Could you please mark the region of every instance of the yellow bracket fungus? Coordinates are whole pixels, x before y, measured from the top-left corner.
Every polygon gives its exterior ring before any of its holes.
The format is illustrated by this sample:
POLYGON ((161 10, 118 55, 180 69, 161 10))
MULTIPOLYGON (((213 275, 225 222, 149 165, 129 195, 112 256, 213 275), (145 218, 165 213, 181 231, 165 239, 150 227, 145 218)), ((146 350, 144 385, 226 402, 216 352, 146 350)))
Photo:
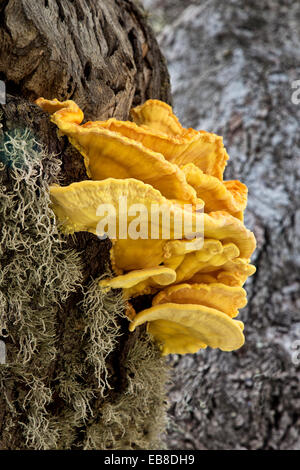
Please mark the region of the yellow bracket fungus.
POLYGON ((207 259, 205 259, 206 253, 203 254, 201 250, 188 254, 187 254, 182 262, 176 270, 177 277, 176 278, 176 282, 181 282, 181 281, 190 279, 193 275, 197 273, 198 271, 209 272, 213 270, 227 262, 227 261, 236 257, 239 255, 239 250, 233 243, 230 243, 219 246, 218 244, 218 249, 220 246, 220 251, 214 255, 211 251, 211 256, 207 259))
POLYGON ((115 225, 108 233, 112 243, 110 254, 114 277, 100 280, 101 289, 122 288, 126 299, 147 293, 155 294, 151 307, 136 314, 129 302, 127 312, 130 321, 129 330, 134 331, 137 326, 147 322, 147 331, 159 345, 163 354, 178 353, 193 353, 208 346, 231 352, 244 344, 243 323, 233 319, 246 304, 246 293, 242 286, 255 269, 249 262, 256 244, 254 235, 244 226, 243 215, 247 202, 247 187, 239 181, 223 181, 223 174, 228 158, 221 136, 204 131, 183 128, 169 105, 158 100, 149 100, 130 111, 133 121, 119 121, 114 118, 83 123, 84 114, 74 101, 47 100, 40 98, 35 102, 51 115, 51 121, 56 124, 59 130, 82 155, 89 179, 63 187, 54 184, 50 190, 53 209, 64 232, 87 231, 100 236, 112 222, 99 208, 100 205, 113 207, 115 225), (194 230, 196 219, 202 207, 203 237, 196 236, 194 230), (193 223, 191 232, 186 234, 183 225, 184 217, 189 214, 193 223), (136 213, 131 211, 130 205, 144 206, 137 221, 136 213), (164 237, 165 223, 163 217, 167 213, 169 217, 169 235, 164 237), (119 204, 125 197, 127 206, 119 204))
POLYGON ((241 220, 243 217, 243 212, 246 206, 248 189, 245 185, 238 181, 221 181, 216 177, 206 174, 192 163, 190 163, 183 166, 182 169, 186 176, 187 182, 194 187, 197 193, 197 196, 203 200, 205 204, 205 212, 219 211, 220 210, 225 211, 241 220))
POLYGON ((184 174, 177 165, 167 161, 161 153, 152 151, 139 142, 128 138, 101 125, 101 122, 96 122, 91 125, 79 125, 83 118, 83 114, 79 107, 72 101, 60 102, 56 100, 51 101, 39 98, 36 102, 41 108, 51 113, 51 121, 57 125, 62 134, 67 136, 74 147, 83 155, 87 173, 93 180, 102 180, 113 176, 117 178, 134 178, 150 184, 168 198, 188 203, 196 203, 196 192, 187 182, 184 174))
POLYGON ((207 346, 214 348, 219 348, 224 351, 231 351, 239 348, 244 344, 243 323, 239 321, 233 320, 226 314, 213 308, 207 307, 202 305, 188 304, 165 303, 156 305, 137 314, 133 319, 129 327, 130 331, 134 331, 136 327, 148 321, 148 331, 156 337, 161 345, 163 355, 176 352, 182 354, 196 351, 200 348, 207 346), (157 330, 155 321, 163 322, 157 330), (189 340, 188 344, 185 343, 185 339, 188 334, 189 340), (181 330, 184 338, 182 342, 180 340, 181 330))
POLYGON ((86 180, 70 184, 69 186, 63 187, 56 185, 51 185, 50 192, 53 209, 61 223, 62 230, 66 233, 73 233, 77 231, 87 231, 99 235, 101 221, 106 220, 109 225, 110 219, 97 211, 100 205, 114 209, 115 225, 112 224, 111 237, 113 244, 111 254, 113 269, 119 274, 123 271, 154 267, 163 262, 168 256, 168 251, 164 247, 168 240, 163 238, 164 232, 163 218, 159 217, 161 207, 170 214, 168 228, 170 227, 169 234, 171 238, 176 237, 174 220, 179 212, 184 214, 184 210, 169 200, 162 196, 160 192, 149 185, 134 179, 122 179, 108 178, 101 181, 94 181, 86 180), (144 234, 147 238, 132 239, 132 235, 136 233, 135 226, 136 214, 131 214, 128 209, 135 204, 141 204, 144 208, 138 220, 140 228, 142 227, 144 234), (122 197, 126 197, 126 206, 119 205, 122 197), (157 239, 151 238, 151 233, 156 229, 157 239))
POLYGON ((168 287, 160 291, 153 299, 152 306, 164 303, 193 304, 197 304, 209 307, 214 308, 227 314, 232 318, 238 315, 238 309, 243 307, 247 304, 246 291, 241 287, 232 287, 219 283, 213 283, 207 284, 204 283, 200 284, 180 284, 168 287))
POLYGON ((220 282, 225 285, 232 286, 242 286, 246 282, 247 278, 255 273, 256 269, 254 265, 251 265, 247 259, 239 258, 234 258, 236 259, 229 260, 225 263, 218 269, 214 270, 214 272, 210 272, 209 275, 202 272, 198 272, 188 281, 192 283, 203 282, 211 283, 209 282, 220 282))
POLYGON ((232 242, 237 246, 240 252, 240 256, 246 258, 250 258, 256 247, 256 241, 253 233, 245 227, 242 222, 224 211, 218 211, 212 212, 203 215, 204 219, 204 236, 207 238, 212 238, 220 240, 224 243, 227 242, 232 242))
POLYGON ((158 266, 152 268, 137 270, 133 270, 125 274, 109 279, 104 279, 99 282, 100 286, 105 289, 116 288, 123 288, 125 297, 129 298, 140 294, 151 293, 151 285, 154 289, 173 283, 176 279, 176 272, 172 269, 162 266, 158 266))
POLYGON ((186 163, 194 163, 205 173, 216 177, 222 180, 225 167, 229 157, 223 144, 223 140, 221 136, 203 131, 197 131, 193 129, 186 129, 182 127, 177 118, 173 113, 170 106, 158 100, 148 100, 144 104, 133 109, 131 113, 134 120, 139 126, 142 126, 145 133, 150 130, 160 132, 169 138, 169 144, 166 148, 164 154, 167 159, 178 165, 182 165, 186 163))
POLYGON ((159 100, 148 100, 141 105, 136 107, 131 110, 131 115, 135 123, 136 123, 140 126, 146 126, 146 127, 157 131, 164 134, 172 136, 177 136, 182 134, 184 130, 179 121, 177 117, 173 114, 171 106, 159 100))

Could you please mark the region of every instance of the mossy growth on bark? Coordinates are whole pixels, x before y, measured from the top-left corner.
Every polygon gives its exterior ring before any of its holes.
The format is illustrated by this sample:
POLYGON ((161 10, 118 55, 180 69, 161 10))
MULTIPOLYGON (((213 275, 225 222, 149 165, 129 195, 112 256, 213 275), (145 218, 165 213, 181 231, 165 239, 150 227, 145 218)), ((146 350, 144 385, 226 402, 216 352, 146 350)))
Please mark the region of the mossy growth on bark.
POLYGON ((124 316, 125 303, 120 291, 102 292, 98 286, 99 277, 86 280, 84 274, 84 263, 80 251, 71 248, 64 236, 60 234, 49 199, 49 185, 59 181, 60 163, 58 157, 48 154, 27 128, 4 132, 0 145, 0 338, 6 348, 6 359, 0 366, 0 449, 163 449, 163 436, 166 425, 165 385, 168 378, 167 366, 145 332, 133 335, 124 351, 119 347, 127 320, 124 316), (122 369, 119 377, 112 365, 121 350, 122 369))

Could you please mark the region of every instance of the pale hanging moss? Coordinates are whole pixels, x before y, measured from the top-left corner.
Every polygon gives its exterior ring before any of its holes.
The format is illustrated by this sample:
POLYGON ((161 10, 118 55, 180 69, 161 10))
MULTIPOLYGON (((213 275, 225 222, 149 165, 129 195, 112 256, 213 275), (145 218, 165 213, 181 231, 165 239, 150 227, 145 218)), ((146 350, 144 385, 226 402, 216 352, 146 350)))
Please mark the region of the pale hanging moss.
POLYGON ((87 429, 85 445, 84 449, 118 449, 125 450, 133 449, 137 450, 146 449, 165 449, 164 434, 167 423, 167 411, 168 403, 166 399, 166 384, 169 378, 169 369, 156 346, 150 339, 145 331, 133 344, 129 350, 123 364, 126 371, 127 387, 120 393, 115 395, 112 401, 105 402, 100 411, 100 416, 87 429))
POLYGON ((14 432, 19 426, 23 426, 24 448, 46 449, 58 447, 59 434, 55 419, 49 414, 47 407, 52 399, 52 390, 48 382, 48 371, 56 357, 56 333, 57 313, 60 306, 80 284, 81 276, 81 262, 78 254, 65 248, 65 244, 56 227, 54 215, 50 207, 49 184, 57 181, 60 168, 60 161, 53 156, 49 156, 28 130, 15 130, 4 135, 0 145, 0 284, 0 335, 7 338, 9 352, 6 364, 0 366, 1 392, 12 415, 6 419, 6 426, 1 436, 13 448, 14 432), (13 383, 18 383, 19 392, 17 397, 8 392, 10 385, 13 390, 13 383))
POLYGON ((116 347, 120 333, 120 317, 126 318, 125 312, 125 302, 121 291, 112 290, 106 291, 100 288, 99 284, 100 278, 107 277, 107 273, 98 279, 91 282, 85 291, 83 300, 80 305, 83 315, 85 326, 84 332, 90 338, 85 347, 86 355, 86 361, 90 363, 93 367, 95 376, 98 382, 98 389, 103 397, 106 390, 110 388, 108 371, 106 367, 106 360, 108 356, 116 347))

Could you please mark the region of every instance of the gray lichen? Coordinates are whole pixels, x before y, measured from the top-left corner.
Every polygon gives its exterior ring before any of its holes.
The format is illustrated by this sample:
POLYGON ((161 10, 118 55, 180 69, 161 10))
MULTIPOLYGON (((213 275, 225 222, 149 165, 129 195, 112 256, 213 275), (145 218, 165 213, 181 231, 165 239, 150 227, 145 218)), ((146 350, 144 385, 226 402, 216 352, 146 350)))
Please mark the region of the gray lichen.
POLYGON ((56 357, 56 334, 57 312, 60 305, 79 284, 81 277, 81 265, 79 255, 69 250, 64 250, 64 243, 56 227, 55 218, 50 206, 49 183, 57 181, 60 168, 59 160, 54 157, 49 157, 28 130, 16 130, 5 135, 1 143, 0 152, 1 183, 0 190, 0 223, 1 227, 0 250, 1 267, 0 274, 0 327, 1 335, 7 341, 7 362, 0 367, 1 388, 11 413, 3 433, 8 441, 12 441, 14 426, 21 426, 23 430, 25 447, 40 449, 55 448, 59 437, 54 420, 49 415, 47 408, 52 398, 52 390, 47 381, 48 371, 56 357), (11 396, 7 391, 12 383, 17 381, 22 392, 17 397, 11 396))
POLYGON ((105 402, 101 410, 101 416, 88 427, 86 436, 85 449, 120 449, 125 450, 136 449, 165 449, 164 435, 167 424, 167 415, 166 384, 169 378, 169 369, 157 348, 145 332, 133 344, 129 350, 123 364, 126 370, 127 385, 121 393, 117 394, 113 400, 105 402))

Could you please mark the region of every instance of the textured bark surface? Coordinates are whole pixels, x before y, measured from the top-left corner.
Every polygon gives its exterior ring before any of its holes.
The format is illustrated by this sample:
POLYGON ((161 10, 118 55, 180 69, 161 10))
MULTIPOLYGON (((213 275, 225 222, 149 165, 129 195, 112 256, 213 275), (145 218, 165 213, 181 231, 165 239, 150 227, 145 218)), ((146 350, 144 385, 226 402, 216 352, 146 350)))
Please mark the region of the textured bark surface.
MULTIPOLYGON (((29 128, 37 141, 44 145, 49 153, 53 153, 62 159, 61 184, 67 184, 87 178, 82 157, 68 142, 67 138, 57 136, 56 126, 50 123, 48 114, 42 112, 32 101, 40 96, 51 99, 56 98, 61 100, 72 99, 83 109, 86 119, 105 119, 112 116, 127 120, 130 108, 149 98, 155 98, 170 102, 169 78, 165 63, 151 29, 147 25, 143 11, 132 0, 112 0, 105 2, 90 0, 38 0, 33 2, 29 0, 0 0, 0 79, 6 83, 7 103, 1 107, 1 123, 0 134, 8 130, 29 128)), ((70 329, 80 321, 76 307, 83 297, 80 288, 59 311, 58 351, 56 361, 47 372, 46 383, 50 385, 52 379, 65 371, 71 354, 78 356, 79 360, 84 361, 81 339, 83 332, 76 328, 70 335, 70 329)), ((83 266, 83 287, 109 268, 109 241, 100 241, 97 237, 87 233, 79 233, 68 240, 68 247, 81 251, 83 266)), ((116 349, 108 360, 107 367, 110 372, 110 389, 106 390, 106 404, 117 403, 128 383, 126 364, 127 357, 140 333, 128 335, 127 320, 120 320, 122 336, 116 349)), ((0 406, 0 448, 8 449, 25 448, 20 421, 24 421, 25 410, 20 410, 11 432, 3 431, 9 411, 5 396, 17 400, 19 392, 25 394, 24 384, 17 378, 10 381, 7 389, 1 391, 0 406)), ((84 427, 79 429, 65 446, 81 448, 84 440, 84 427)), ((89 402, 95 415, 90 424, 97 421, 104 400, 100 397, 89 402)), ((54 392, 51 406, 48 411, 60 414, 63 402, 54 392)), ((80 378, 86 388, 97 389, 95 378, 92 373, 80 378)), ((9 338, 6 338, 8 363, 14 359, 9 338)), ((39 368, 39 362, 36 358, 27 367, 39 368)))
POLYGON ((7 90, 32 101, 41 96, 50 99, 73 99, 83 110, 87 119, 111 117, 126 118, 131 107, 158 93, 166 101, 170 100, 169 84, 164 62, 156 42, 136 2, 129 0, 112 0, 105 2, 86 0, 41 0, 33 2, 29 0, 0 0, 0 78, 6 82, 7 90))
POLYGON ((169 447, 187 449, 300 449, 300 382, 299 378, 300 298, 299 272, 300 186, 299 132, 300 106, 292 103, 292 82, 300 78, 300 4, 291 0, 254 0, 207 1, 143 0, 155 28, 160 32, 159 43, 168 63, 171 80, 175 109, 184 125, 215 132, 223 136, 230 158, 225 174, 225 179, 238 179, 247 184, 249 191, 246 225, 255 232, 259 244, 252 261, 257 267, 257 272, 245 285, 248 295, 248 306, 240 312, 240 319, 245 322, 246 345, 236 352, 226 353, 210 350, 191 356, 173 358, 175 383, 169 394, 173 404, 171 412, 176 424, 169 431, 169 447))

